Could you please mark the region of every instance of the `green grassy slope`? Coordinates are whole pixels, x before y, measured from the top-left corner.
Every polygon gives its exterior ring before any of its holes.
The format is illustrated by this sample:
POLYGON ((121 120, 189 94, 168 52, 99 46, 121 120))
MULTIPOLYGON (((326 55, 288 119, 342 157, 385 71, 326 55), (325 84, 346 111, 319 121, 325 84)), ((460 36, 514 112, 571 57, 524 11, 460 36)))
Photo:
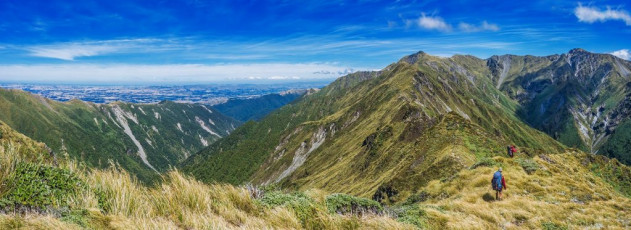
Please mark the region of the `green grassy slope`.
POLYGON ((0 121, 0 218, 0 229, 207 229, 407 229, 414 229, 413 225, 400 222, 391 216, 384 215, 382 206, 376 202, 343 194, 327 194, 317 190, 290 193, 253 187, 240 187, 218 184, 207 185, 188 177, 174 170, 164 174, 158 182, 160 186, 145 187, 126 171, 114 166, 107 169, 94 169, 62 156, 51 155, 44 144, 35 141, 13 130, 0 121))
POLYGON ((223 136, 238 126, 239 122, 223 115, 211 108, 198 105, 182 104, 167 102, 156 104, 131 104, 127 103, 95 104, 74 100, 63 103, 50 100, 22 91, 0 89, 0 119, 20 132, 38 141, 45 143, 55 152, 66 152, 71 156, 86 162, 91 166, 102 167, 108 166, 108 161, 113 160, 145 181, 157 178, 157 174, 140 157, 140 148, 144 151, 148 163, 158 171, 163 171, 171 165, 175 165, 193 153, 223 136), (129 126, 129 131, 139 144, 133 141, 131 136, 124 131, 129 126), (200 122, 205 122, 203 128, 200 122))
POLYGON ((624 122, 616 129, 607 142, 601 149, 601 154, 618 159, 622 162, 628 165, 631 165, 631 154, 628 153, 631 148, 631 119, 624 122))
POLYGON ((184 163, 184 170, 205 181, 223 181, 237 184, 252 180, 256 183, 281 183, 284 187, 301 189, 320 188, 333 192, 343 192, 366 197, 386 197, 394 202, 399 201, 431 180, 446 177, 474 163, 477 159, 504 154, 506 144, 516 144, 527 154, 561 152, 564 147, 548 136, 526 125, 513 115, 517 105, 493 87, 485 61, 469 56, 457 56, 448 60, 419 53, 405 58, 380 72, 371 72, 371 78, 352 75, 342 78, 321 90, 275 112, 258 123, 249 123, 238 129, 231 135, 197 154, 184 163))
POLYGON ((221 104, 213 105, 214 108, 221 112, 221 113, 238 120, 244 122, 251 120, 257 121, 261 119, 271 112, 293 101, 303 95, 305 91, 290 92, 281 94, 270 94, 255 98, 241 99, 230 99, 226 102, 221 104))
MULTIPOLYGON (((220 184, 205 184, 173 170, 163 174, 160 186, 146 187, 139 183, 126 171, 114 167, 106 169, 89 169, 61 156, 51 155, 44 144, 36 142, 0 122, 0 229, 277 229, 540 229, 565 229, 588 228, 623 229, 631 227, 631 189, 631 168, 607 157, 571 151, 561 154, 534 156, 520 155, 514 159, 498 156, 484 159, 445 178, 430 180, 407 199, 395 205, 382 205, 374 201, 337 193, 333 194, 317 189, 302 191, 281 191, 269 188, 220 184), (498 166, 503 166, 508 185, 503 201, 493 201, 489 179, 498 166)), ((448 124, 438 135, 447 130, 472 130, 462 118, 454 114, 446 114, 441 121, 448 124)), ((389 136, 387 128, 375 136, 375 140, 389 136)), ((447 156, 454 153, 447 150, 447 156)))
POLYGON ((375 73, 359 72, 337 80, 320 91, 313 90, 301 98, 299 103, 294 103, 284 106, 265 117, 262 122, 255 122, 251 121, 244 124, 229 135, 189 158, 181 165, 184 170, 193 174, 202 181, 218 181, 238 184, 247 181, 269 155, 269 150, 274 148, 284 132, 310 119, 317 119, 329 114, 338 109, 331 104, 342 96, 343 89, 349 89, 359 83, 377 75, 375 73))

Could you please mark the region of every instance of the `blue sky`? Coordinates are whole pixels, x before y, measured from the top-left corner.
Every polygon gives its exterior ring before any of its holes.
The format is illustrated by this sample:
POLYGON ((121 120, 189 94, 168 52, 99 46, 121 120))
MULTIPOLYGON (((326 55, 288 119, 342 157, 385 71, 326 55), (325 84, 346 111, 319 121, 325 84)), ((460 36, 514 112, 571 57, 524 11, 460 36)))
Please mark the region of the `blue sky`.
POLYGON ((628 60, 631 47, 631 4, 624 1, 600 1, 588 2, 566 1, 372 1, 368 0, 348 1, 204 1, 194 0, 176 1, 158 0, 144 1, 122 0, 94 1, 61 1, 1 0, 0 8, 0 81, 29 82, 110 82, 195 83, 237 81, 298 81, 332 79, 353 71, 380 69, 404 56, 421 50, 433 55, 448 57, 455 54, 469 54, 484 58, 497 54, 544 55, 563 53, 578 47, 594 52, 611 53, 628 60))

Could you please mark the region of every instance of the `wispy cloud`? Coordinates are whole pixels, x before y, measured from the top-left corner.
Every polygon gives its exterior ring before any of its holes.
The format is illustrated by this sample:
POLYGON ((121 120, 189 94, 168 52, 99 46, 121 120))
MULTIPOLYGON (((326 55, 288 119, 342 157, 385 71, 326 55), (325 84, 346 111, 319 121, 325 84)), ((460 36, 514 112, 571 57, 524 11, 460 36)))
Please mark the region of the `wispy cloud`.
MULTIPOLYGON (((53 58, 63 60, 74 61, 80 63, 90 62, 90 60, 82 60, 82 57, 103 57, 98 61, 108 63, 118 63, 131 57, 138 63, 150 63, 155 60, 169 60, 165 63, 185 63, 189 64, 206 63, 274 63, 291 61, 293 63, 318 61, 325 62, 331 62, 340 61, 340 56, 348 59, 345 63, 354 63, 375 68, 383 68, 388 63, 382 63, 374 67, 374 59, 365 59, 371 57, 382 59, 391 62, 403 56, 420 50, 431 51, 438 53, 456 52, 452 49, 482 48, 489 49, 506 49, 516 44, 512 42, 495 41, 483 38, 472 40, 455 35, 445 34, 435 38, 416 39, 412 38, 401 38, 371 39, 359 37, 332 35, 288 37, 261 41, 235 40, 230 41, 208 40, 197 40, 193 38, 178 38, 162 39, 154 38, 58 43, 23 47, 15 46, 9 46, 11 50, 26 51, 27 56, 53 58), (388 53, 392 57, 384 57, 383 53, 388 53), (365 57, 358 60, 358 56, 365 57)), ((479 27, 485 27, 483 22, 479 27)))
POLYGON ((436 30, 446 32, 451 31, 451 26, 445 22, 442 18, 435 16, 426 16, 425 13, 422 13, 422 16, 418 19, 417 23, 419 27, 430 30, 436 30))
MULTIPOLYGON (((72 42, 52 44, 29 46, 23 48, 28 51, 30 56, 51 58, 71 61, 81 57, 86 57, 117 53, 134 52, 151 45, 154 48, 158 48, 159 44, 163 44, 164 42, 158 39, 123 39, 119 40, 88 41, 82 42, 72 42)), ((147 52, 146 50, 142 52, 147 52)))
POLYGON ((118 50, 118 47, 111 46, 93 45, 68 45, 63 47, 55 46, 42 46, 32 47, 28 49, 30 51, 30 55, 38 57, 42 57, 58 59, 71 61, 78 57, 84 57, 93 56, 101 54, 114 52, 118 50))
POLYGON ((270 57, 269 55, 261 54, 244 54, 240 55, 236 54, 210 54, 205 56, 205 58, 213 60, 257 60, 264 59, 270 57))
POLYGON ((213 65, 189 64, 163 65, 140 65, 118 64, 105 65, 83 64, 71 64, 51 65, 47 64, 29 65, 0 65, 0 72, 5 73, 0 76, 0 81, 13 81, 17 79, 23 81, 46 82, 117 82, 125 83, 132 82, 189 82, 193 83, 210 82, 260 80, 307 80, 334 79, 342 75, 338 73, 346 73, 350 68, 346 66, 323 63, 300 63, 296 64, 278 63, 271 63, 267 64, 235 64, 213 65))
POLYGON ((476 32, 487 31, 491 31, 495 32, 500 30, 499 26, 495 24, 488 23, 487 21, 483 21, 480 25, 476 25, 462 22, 458 26, 461 31, 466 32, 476 32))
POLYGON ((631 60, 631 54, 628 49, 622 49, 613 52, 609 54, 611 54, 620 58, 627 60, 631 60))
POLYGON ((608 6, 606 10, 602 10, 596 7, 583 6, 579 4, 574 11, 575 16, 579 19, 580 22, 592 23, 597 22, 604 22, 610 20, 617 20, 624 21, 627 26, 631 26, 631 16, 626 11, 622 10, 617 10, 609 8, 608 6))

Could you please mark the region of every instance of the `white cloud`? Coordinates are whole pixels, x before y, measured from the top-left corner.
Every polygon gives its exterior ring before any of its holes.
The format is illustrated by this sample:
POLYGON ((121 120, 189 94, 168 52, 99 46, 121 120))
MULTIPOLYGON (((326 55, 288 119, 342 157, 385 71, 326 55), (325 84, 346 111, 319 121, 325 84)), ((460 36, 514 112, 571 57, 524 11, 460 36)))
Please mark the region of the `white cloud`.
POLYGON ((425 29, 432 30, 436 30, 446 32, 451 31, 451 26, 445 22, 442 18, 438 17, 429 17, 422 13, 422 15, 418 20, 418 26, 425 29))
POLYGON ((579 6, 575 8, 574 12, 576 17, 578 18, 580 22, 593 23, 597 21, 602 22, 610 20, 620 20, 625 22, 627 26, 631 26, 631 17, 626 11, 622 10, 613 10, 609 7, 605 10, 598 9, 600 8, 583 6, 580 3, 579 6))
MULTIPOLYGON (((452 31, 452 26, 446 22, 443 18, 436 16, 426 16, 425 13, 422 13, 421 17, 416 21, 418 26, 424 29, 431 30, 436 30, 444 32, 448 32, 452 31)), ((488 23, 487 21, 483 21, 478 25, 463 22, 459 23, 458 28, 460 31, 469 33, 474 32, 491 31, 495 32, 501 30, 497 24, 488 23)), ((407 22, 408 26, 412 21, 408 20, 407 22)))
POLYGON ((69 45, 71 46, 56 47, 52 47, 42 46, 32 47, 28 49, 31 56, 52 58, 71 61, 78 57, 95 56, 101 54, 114 52, 118 50, 116 47, 110 46, 79 45, 69 45))
POLYGON ((613 52, 609 54, 611 54, 622 59, 629 60, 631 60, 631 54, 628 49, 622 49, 613 52))
POLYGON ((60 43, 56 44, 39 45, 24 47, 23 49, 28 51, 30 56, 51 58, 71 61, 81 57, 87 57, 113 53, 130 52, 143 49, 143 47, 151 46, 154 48, 160 48, 158 44, 160 43, 164 43, 164 41, 157 39, 125 39, 123 40, 107 40, 99 41, 77 42, 60 43))
POLYGON ((491 31, 499 31, 499 26, 495 24, 488 23, 487 21, 484 21, 479 25, 470 24, 462 22, 459 25, 459 29, 464 32, 472 32, 491 31))
POLYGON ((119 64, 105 65, 83 64, 66 64, 52 65, 48 64, 28 65, 0 65, 0 81, 14 81, 53 82, 88 82, 92 83, 107 82, 119 83, 140 82, 164 83, 175 82, 184 83, 234 81, 261 80, 306 80, 331 79, 341 76, 341 74, 332 74, 324 76, 314 72, 327 71, 331 73, 346 73, 351 68, 331 64, 313 63, 290 64, 280 63, 267 63, 265 64, 232 64, 212 65, 190 64, 155 65, 137 65, 119 64))

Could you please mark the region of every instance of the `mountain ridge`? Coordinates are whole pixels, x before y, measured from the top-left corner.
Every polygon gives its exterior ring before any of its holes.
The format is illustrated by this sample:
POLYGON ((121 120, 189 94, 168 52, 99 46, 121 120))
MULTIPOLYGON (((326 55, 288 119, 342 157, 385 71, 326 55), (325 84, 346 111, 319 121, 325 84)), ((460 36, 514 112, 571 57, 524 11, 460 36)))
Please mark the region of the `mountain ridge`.
POLYGON ((468 65, 483 68, 486 64, 472 61, 472 57, 438 58, 420 52, 406 57, 378 72, 366 72, 341 78, 318 92, 276 112, 256 124, 246 125, 235 131, 236 135, 220 141, 192 157, 183 163, 184 169, 204 181, 224 181, 225 177, 236 173, 214 168, 220 165, 225 156, 231 156, 230 165, 240 165, 238 158, 246 162, 255 154, 246 155, 249 151, 240 146, 250 146, 239 142, 254 138, 247 133, 263 133, 274 130, 272 119, 292 121, 258 146, 256 155, 259 160, 249 163, 262 165, 257 170, 251 169, 236 180, 232 179, 225 182, 240 183, 251 180, 255 183, 270 183, 279 182, 283 187, 306 188, 323 188, 333 192, 343 192, 366 197, 380 196, 382 192, 389 190, 401 190, 400 196, 392 200, 401 200, 430 180, 446 176, 436 171, 432 176, 413 184, 404 183, 405 178, 426 173, 438 168, 454 167, 452 173, 476 162, 476 158, 504 154, 506 144, 517 143, 533 154, 540 152, 560 152, 565 148, 549 137, 523 124, 513 127, 521 122, 513 113, 518 106, 494 88, 490 80, 474 70, 470 71, 462 65, 468 65), (445 134, 454 135, 456 144, 442 137, 426 137, 430 140, 446 143, 438 147, 418 142, 424 134, 429 135, 431 128, 443 130, 445 134), (444 159, 437 161, 428 161, 410 171, 396 169, 410 167, 416 160, 425 157, 444 159), (350 88, 340 88, 346 82, 351 82, 366 74, 372 77, 359 81, 350 88), (457 149, 458 156, 445 155, 448 149, 457 149), (394 159, 405 159, 397 166, 397 160, 389 161, 390 157, 394 159), (490 147, 477 144, 484 142, 495 147, 490 147), (434 167, 441 162, 444 167, 434 167), (463 64, 458 64, 453 60, 460 60, 463 64), (208 166, 203 162, 215 162, 208 166), (369 175, 362 179, 358 175, 369 175), (294 121, 298 117, 304 120, 294 121), (275 139, 276 144, 269 144, 275 139))
POLYGON ((81 159, 90 165, 100 167, 108 167, 108 161, 113 160, 145 181, 157 179, 156 171, 162 171, 184 159, 206 145, 226 135, 241 123, 223 115, 214 109, 201 105, 181 104, 170 102, 154 104, 136 104, 120 102, 105 104, 98 104, 76 100, 59 102, 19 90, 10 90, 0 89, 0 119, 33 139, 44 142, 55 152, 66 152, 71 156, 81 159))

